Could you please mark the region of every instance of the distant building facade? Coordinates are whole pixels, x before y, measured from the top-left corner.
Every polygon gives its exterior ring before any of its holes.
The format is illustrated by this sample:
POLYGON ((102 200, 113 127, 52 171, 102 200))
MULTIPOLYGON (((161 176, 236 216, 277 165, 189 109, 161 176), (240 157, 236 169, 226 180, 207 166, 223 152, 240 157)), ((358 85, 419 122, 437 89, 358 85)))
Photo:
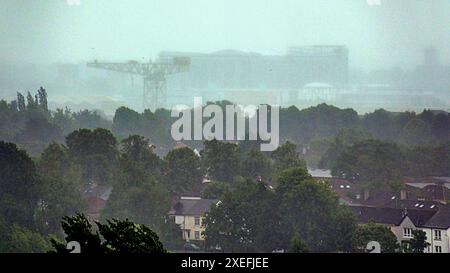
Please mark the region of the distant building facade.
POLYGON ((401 208, 376 207, 362 206, 350 206, 359 224, 366 224, 372 221, 378 224, 384 225, 390 228, 390 229, 396 237, 400 246, 412 239, 414 230, 421 230, 425 232, 429 246, 425 250, 426 253, 450 253, 450 206, 446 205, 422 206, 424 204, 417 203, 413 209, 401 208))
POLYGON ((203 199, 199 197, 181 197, 172 207, 169 213, 169 217, 177 224, 179 225, 182 231, 182 239, 186 241, 203 241, 204 237, 202 233, 204 232, 204 227, 202 226, 205 214, 209 209, 210 207, 218 204, 219 200, 213 199, 203 199))

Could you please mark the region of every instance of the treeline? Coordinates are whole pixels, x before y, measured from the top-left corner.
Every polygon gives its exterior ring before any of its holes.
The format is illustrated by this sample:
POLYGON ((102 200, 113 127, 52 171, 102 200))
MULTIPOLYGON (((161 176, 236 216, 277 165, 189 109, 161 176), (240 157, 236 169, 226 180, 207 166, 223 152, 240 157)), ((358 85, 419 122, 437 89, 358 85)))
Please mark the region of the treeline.
MULTIPOLYGON (((324 104, 300 110, 294 106, 280 109, 280 134, 281 142, 289 140, 305 151, 306 157, 311 166, 317 167, 320 158, 327 150, 331 144, 332 138, 342 130, 350 129, 358 131, 373 138, 413 146, 436 145, 450 140, 450 117, 447 112, 426 110, 420 113, 410 112, 393 113, 381 109, 361 116, 352 109, 340 109, 336 107, 324 104)), ((52 141, 63 142, 65 136, 76 129, 85 128, 89 129, 102 128, 110 129, 120 141, 130 135, 143 135, 159 148, 165 148, 157 154, 164 154, 174 146, 170 133, 171 126, 176 119, 171 117, 170 111, 166 109, 159 109, 154 112, 149 110, 139 113, 126 107, 121 107, 117 109, 112 121, 105 119, 99 112, 86 110, 73 113, 69 108, 48 111, 46 91, 41 87, 34 97, 28 92, 26 99, 21 93, 17 94, 17 99, 11 102, 0 101, 0 139, 16 143, 27 150, 32 155, 37 155, 41 153, 44 147, 52 141)), ((190 142, 190 146, 201 148, 202 141, 190 142)), ((214 102, 222 107, 232 102, 226 101, 214 102)))
POLYGON ((75 130, 81 128, 111 128, 111 122, 104 118, 96 111, 85 110, 77 112, 72 112, 69 108, 52 111, 48 110, 48 100, 46 90, 41 87, 34 96, 28 91, 26 97, 21 93, 17 93, 17 99, 10 102, 4 100, 0 100, 0 140, 14 142, 33 156, 39 155, 47 145, 53 141, 62 143, 66 135, 75 130))
POLYGON ((363 186, 374 189, 385 190, 391 189, 398 190, 402 185, 401 180, 406 177, 450 177, 450 141, 432 146, 412 146, 400 145, 394 142, 384 141, 372 139, 353 131, 344 131, 333 138, 332 144, 322 158, 319 165, 324 168, 331 168, 334 176, 359 182, 363 186))
POLYGON ((316 139, 331 137, 335 136, 343 129, 352 129, 361 131, 368 134, 377 139, 397 142, 409 145, 421 145, 439 142, 444 142, 450 140, 450 117, 447 112, 426 110, 418 114, 414 112, 403 112, 399 113, 389 112, 382 109, 360 116, 352 109, 342 109, 324 104, 300 110, 295 107, 290 107, 281 111, 280 118, 281 129, 280 136, 288 138, 292 138, 298 143, 310 143, 316 139))

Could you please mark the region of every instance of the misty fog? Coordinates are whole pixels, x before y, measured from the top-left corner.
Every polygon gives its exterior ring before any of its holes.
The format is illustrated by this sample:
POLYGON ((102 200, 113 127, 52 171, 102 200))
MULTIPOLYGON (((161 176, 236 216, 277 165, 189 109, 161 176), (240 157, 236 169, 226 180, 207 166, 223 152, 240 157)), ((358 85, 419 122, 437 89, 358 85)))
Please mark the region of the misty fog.
MULTIPOLYGON (((87 68, 86 63, 93 60, 125 62, 131 60, 142 61, 155 60, 161 52, 184 52, 190 54, 213 54, 232 50, 251 59, 253 55, 285 57, 289 48, 316 45, 342 45, 348 47, 348 85, 331 94, 333 99, 319 97, 299 105, 301 107, 322 102, 344 107, 352 107, 362 113, 382 107, 393 111, 408 110, 420 111, 425 108, 449 108, 448 81, 450 57, 450 2, 446 0, 381 0, 381 5, 369 5, 366 0, 268 1, 210 1, 204 0, 184 1, 180 0, 156 1, 80 0, 78 6, 76 1, 54 0, 45 1, 31 0, 2 0, 0 8, 0 96, 12 99, 18 91, 33 90, 42 85, 48 89, 51 108, 68 105, 73 108, 99 108, 111 115, 117 107, 123 104, 142 111, 142 81, 141 77, 87 68), (399 103, 392 105, 390 97, 382 96, 383 92, 400 95, 413 93, 412 103, 403 105, 399 103), (367 85, 377 95, 363 106, 357 96, 365 93, 367 85), (427 62, 424 51, 433 47, 433 63, 423 68, 427 62)), ((180 102, 175 99, 181 94, 191 101, 193 95, 202 95, 212 100, 228 99, 224 87, 207 81, 205 91, 171 83, 179 77, 190 77, 188 76, 168 76, 168 104, 160 107, 167 107, 180 102)), ((234 91, 268 91, 278 93, 278 99, 273 103, 286 104, 296 103, 285 99, 293 89, 300 90, 305 86, 246 86, 233 86, 234 91)), ((237 67, 225 62, 216 64, 217 73, 237 67)), ((193 62, 194 75, 197 63, 193 62)))

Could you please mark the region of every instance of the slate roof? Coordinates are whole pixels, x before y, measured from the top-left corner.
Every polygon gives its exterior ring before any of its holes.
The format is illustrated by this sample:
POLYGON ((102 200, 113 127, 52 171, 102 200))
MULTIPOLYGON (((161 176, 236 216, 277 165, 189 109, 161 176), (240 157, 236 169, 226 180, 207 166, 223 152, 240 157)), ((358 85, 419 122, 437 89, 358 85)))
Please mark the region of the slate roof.
POLYGON ((174 204, 169 213, 169 215, 202 215, 213 205, 217 204, 220 200, 212 199, 185 199, 181 198, 176 204, 174 204))
POLYGON ((450 228, 450 206, 446 205, 448 206, 444 206, 441 208, 439 210, 436 214, 434 214, 432 218, 427 221, 424 225, 424 227, 446 229, 450 228))
POLYGON ((429 201, 407 200, 402 200, 397 197, 394 199, 390 199, 383 204, 382 207, 396 208, 400 209, 417 210, 432 210, 437 211, 440 207, 445 206, 439 202, 435 201, 429 201))
POLYGON ((379 224, 392 225, 399 225, 404 217, 404 211, 399 209, 391 208, 385 208, 362 206, 351 206, 350 208, 356 217, 358 223, 367 223, 371 221, 379 224))
POLYGON ((375 223, 389 225, 400 225, 406 216, 413 222, 416 227, 422 227, 446 229, 450 227, 450 206, 442 206, 437 209, 412 209, 396 208, 380 207, 358 206, 352 206, 350 208, 356 217, 358 223, 367 223, 370 221, 374 221, 375 223))

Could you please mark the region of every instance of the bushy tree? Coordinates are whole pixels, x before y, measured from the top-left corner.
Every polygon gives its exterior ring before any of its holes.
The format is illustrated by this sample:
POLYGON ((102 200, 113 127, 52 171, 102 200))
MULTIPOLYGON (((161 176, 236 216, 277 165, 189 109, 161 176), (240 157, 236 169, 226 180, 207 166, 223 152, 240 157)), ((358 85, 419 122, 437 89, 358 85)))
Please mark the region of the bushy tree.
POLYGON ((201 187, 204 175, 200 159, 190 147, 184 147, 171 150, 166 156, 164 160, 167 162, 167 174, 166 181, 167 185, 173 194, 178 195, 185 193, 199 192, 201 187))
POLYGON ((339 157, 332 170, 333 174, 339 177, 356 181, 370 188, 375 189, 387 188, 398 189, 401 184, 400 182, 404 169, 404 155, 397 144, 388 142, 384 142, 377 140, 364 140, 356 143, 344 151, 339 157))
POLYGON ((220 246, 226 251, 241 252, 264 251, 268 252, 280 246, 280 236, 277 234, 281 229, 278 213, 276 206, 273 192, 269 191, 262 183, 247 180, 238 184, 230 191, 225 193, 219 204, 210 208, 203 223, 205 230, 204 234, 207 246, 213 247, 220 246))
POLYGON ((355 251, 360 252, 365 252, 367 244, 372 241, 380 242, 381 247, 381 253, 394 253, 399 251, 399 247, 396 236, 392 232, 388 227, 374 223, 375 222, 370 222, 367 224, 358 226, 354 234, 353 238, 353 242, 355 247, 355 251))
POLYGON ((280 211, 296 213, 283 213, 282 216, 284 239, 286 245, 294 234, 298 234, 306 243, 312 252, 343 251, 347 251, 351 248, 346 241, 354 231, 355 226, 353 217, 345 208, 339 205, 337 196, 331 191, 327 184, 315 180, 309 175, 305 169, 299 168, 292 168, 282 172, 278 178, 276 191, 279 201, 279 205, 280 211))
POLYGON ((0 142, 0 217, 7 219, 9 223, 14 223, 24 227, 34 227, 33 216, 34 212, 39 199, 39 186, 40 181, 36 171, 36 167, 34 163, 24 150, 19 150, 15 144, 11 143, 0 142))
POLYGON ((430 245, 427 241, 427 237, 425 232, 417 229, 412 231, 413 238, 408 241, 407 244, 407 251, 405 252, 418 253, 424 253, 425 249, 430 245))
POLYGON ((83 211, 86 207, 85 201, 81 197, 81 190, 84 184, 81 169, 78 165, 74 164, 69 155, 67 148, 61 144, 51 143, 43 152, 37 164, 38 169, 41 179, 41 183, 39 184, 40 196, 39 204, 36 212, 35 219, 41 231, 45 234, 57 234, 61 232, 60 223, 61 218, 66 215, 71 215, 79 211, 83 211))
POLYGON ((111 181, 117 161, 118 155, 118 144, 116 139, 111 132, 105 129, 98 128, 94 130, 84 129, 77 130, 73 132, 66 137, 66 142, 70 155, 75 161, 77 163, 81 165, 83 172, 83 177, 85 181, 94 182, 101 184, 107 184, 111 181))
POLYGON ((211 179, 228 182, 233 181, 233 178, 240 173, 240 163, 238 146, 236 144, 225 142, 221 142, 215 139, 204 142, 204 148, 201 152, 202 165, 204 166, 206 172, 211 179))
POLYGON ((291 168, 296 167, 306 168, 306 161, 300 157, 299 153, 296 150, 296 145, 288 141, 287 141, 276 149, 276 150, 272 152, 271 157, 273 159, 275 172, 278 174, 284 170, 291 168))
POLYGON ((98 231, 93 231, 93 226, 84 215, 78 214, 72 217, 67 216, 63 218, 62 227, 66 235, 65 239, 66 243, 64 243, 52 238, 51 241, 56 253, 66 253, 71 251, 66 249, 67 242, 75 241, 79 243, 81 253, 90 254, 125 254, 164 253, 166 251, 159 239, 158 235, 145 225, 136 224, 128 220, 121 221, 116 219, 109 220, 104 224, 96 222, 98 231))

